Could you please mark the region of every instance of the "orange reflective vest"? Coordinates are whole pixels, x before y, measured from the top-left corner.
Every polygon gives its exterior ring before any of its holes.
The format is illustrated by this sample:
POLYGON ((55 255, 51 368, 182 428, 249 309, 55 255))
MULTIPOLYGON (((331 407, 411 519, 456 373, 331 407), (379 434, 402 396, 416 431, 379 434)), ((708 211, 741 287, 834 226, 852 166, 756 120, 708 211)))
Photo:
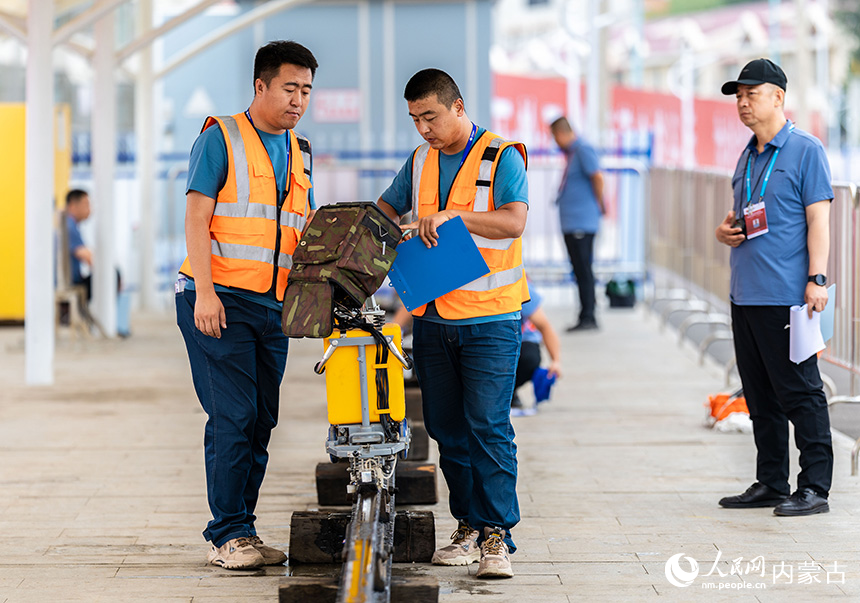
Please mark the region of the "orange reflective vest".
MULTIPOLYGON (((234 116, 208 117, 202 130, 216 124, 221 128, 227 148, 228 170, 225 184, 218 194, 210 226, 212 279, 215 284, 261 293, 267 293, 274 284, 277 299, 282 301, 292 263, 292 256, 305 225, 309 209, 308 192, 312 186, 310 179, 311 151, 308 139, 288 130, 290 145, 290 172, 287 183, 287 196, 279 209, 277 182, 271 161, 258 133, 243 112, 234 116)), ((190 262, 186 257, 179 271, 193 278, 190 262)))
MULTIPOLYGON (((472 233, 473 238, 491 272, 435 300, 436 311, 442 318, 455 320, 503 314, 521 310, 522 302, 530 299, 522 262, 522 238, 490 239, 472 233)), ((466 211, 494 211, 493 194, 493 181, 501 152, 509 146, 514 146, 522 155, 527 165, 526 149, 522 143, 506 141, 495 134, 484 132, 474 143, 453 182, 446 205, 447 209, 466 211)), ((439 212, 439 154, 426 143, 414 151, 412 171, 412 203, 418 219, 439 212)), ((412 315, 423 316, 427 305, 415 309, 412 315)))

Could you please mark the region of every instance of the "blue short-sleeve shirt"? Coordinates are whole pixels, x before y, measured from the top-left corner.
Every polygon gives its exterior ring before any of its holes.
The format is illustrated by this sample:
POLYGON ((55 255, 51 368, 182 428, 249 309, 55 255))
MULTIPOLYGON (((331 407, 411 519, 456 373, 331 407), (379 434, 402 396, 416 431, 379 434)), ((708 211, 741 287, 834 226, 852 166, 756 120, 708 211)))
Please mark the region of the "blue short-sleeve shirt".
MULTIPOLYGON (((193 144, 190 157, 186 193, 193 190, 215 199, 226 182, 228 170, 228 158, 225 138, 220 127, 210 126, 200 134, 193 144)), ((272 163, 277 182, 278 198, 282 198, 287 182, 288 161, 287 150, 288 139, 286 133, 278 135, 272 134, 256 129, 272 163)), ((234 294, 253 302, 261 304, 279 311, 282 305, 276 298, 273 292, 263 294, 252 292, 239 291, 216 284, 214 289, 218 292, 234 294)), ((307 192, 310 208, 315 209, 313 187, 307 192)), ((187 289, 195 290, 193 281, 189 279, 187 289)), ((306 166, 310 170, 312 179, 312 166, 306 166)))
POLYGON ((752 165, 750 176, 753 203, 758 201, 764 174, 775 150, 779 150, 765 193, 764 200, 769 231, 765 234, 745 241, 731 251, 731 301, 738 305, 784 306, 803 304, 808 274, 808 263, 806 208, 814 203, 832 200, 834 196, 829 165, 824 148, 818 139, 787 122, 760 155, 756 149, 756 138, 753 136, 740 158, 733 177, 734 209, 738 217, 742 217, 746 199, 745 176, 748 157, 752 165))
POLYGON ((71 279, 72 283, 81 283, 83 279, 81 267, 81 262, 75 255, 75 251, 80 247, 85 247, 77 222, 71 215, 66 215, 66 222, 68 245, 68 249, 70 253, 71 275, 71 279))
POLYGON ((566 159, 565 171, 557 200, 561 227, 563 232, 570 233, 579 231, 592 234, 598 232, 601 216, 600 209, 591 180, 592 176, 599 171, 599 158, 594 148, 581 138, 577 138, 564 152, 566 159))
POLYGON ((539 292, 529 283, 529 290, 530 300, 523 303, 521 312, 522 318, 522 342, 542 343, 542 335, 530 321, 531 316, 541 307, 543 299, 539 292))
MULTIPOLYGON (((496 208, 511 202, 519 201, 528 204, 528 185, 524 160, 518 150, 512 147, 506 147, 499 157, 493 181, 493 201, 496 208)), ((405 162, 391 184, 381 196, 381 200, 388 203, 401 217, 412 210, 412 176, 413 154, 405 162)), ((440 211, 445 209, 452 184, 459 170, 462 156, 461 152, 450 155, 439 152, 439 185, 440 211)), ((459 325, 479 324, 508 319, 520 319, 521 315, 519 311, 505 314, 456 320, 443 319, 435 313, 435 307, 429 309, 424 316, 415 318, 446 324, 459 325)), ((487 130, 478 126, 476 140, 487 130)))

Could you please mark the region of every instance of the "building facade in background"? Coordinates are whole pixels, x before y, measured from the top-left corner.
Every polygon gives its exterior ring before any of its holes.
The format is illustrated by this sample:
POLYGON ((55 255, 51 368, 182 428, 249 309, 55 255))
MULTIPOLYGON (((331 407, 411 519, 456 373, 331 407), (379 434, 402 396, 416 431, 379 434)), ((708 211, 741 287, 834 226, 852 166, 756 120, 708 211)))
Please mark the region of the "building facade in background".
MULTIPOLYGON (((612 146, 623 129, 646 129, 655 136, 655 162, 666 165, 733 167, 733 160, 723 152, 725 144, 736 145, 743 131, 737 127, 733 104, 719 94, 720 83, 732 78, 748 60, 768 55, 781 64, 789 76, 788 116, 833 146, 860 146, 860 106, 847 100, 858 86, 850 80, 849 68, 852 40, 840 27, 827 0, 792 0, 731 3, 704 11, 658 16, 671 3, 646 0, 550 0, 536 4, 526 0, 498 0, 495 10, 496 17, 491 62, 494 75, 503 89, 506 76, 581 82, 583 89, 563 83, 564 95, 540 100, 564 110, 578 126, 588 128, 588 87, 593 84, 600 92, 600 145, 612 146), (592 50, 603 53, 600 71, 595 75, 592 50), (593 45, 595 30, 603 33, 593 45)), ((504 119, 511 109, 502 92, 494 104, 494 119, 504 119)))

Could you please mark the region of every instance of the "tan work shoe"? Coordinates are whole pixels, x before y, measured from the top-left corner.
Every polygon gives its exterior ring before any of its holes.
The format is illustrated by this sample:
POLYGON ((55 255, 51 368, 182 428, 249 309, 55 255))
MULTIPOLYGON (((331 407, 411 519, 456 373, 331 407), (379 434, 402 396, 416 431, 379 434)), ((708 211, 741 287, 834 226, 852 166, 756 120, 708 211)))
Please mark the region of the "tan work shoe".
POLYGON ((262 556, 264 561, 264 565, 281 565, 287 560, 287 556, 284 552, 264 544, 262 540, 257 536, 255 535, 248 538, 251 544, 262 556))
POLYGON ((220 547, 211 546, 211 549, 208 555, 208 560, 210 564, 233 570, 238 569, 254 569, 264 566, 264 559, 261 553, 256 550, 248 538, 243 537, 229 540, 220 547))
POLYGON ((477 544, 478 531, 473 529, 466 522, 460 522, 457 529, 451 536, 452 543, 435 551, 431 560, 431 564, 448 566, 467 565, 476 562, 480 559, 480 549, 477 544))
POLYGON ((514 577, 509 556, 508 545, 504 542, 505 530, 498 528, 484 528, 485 539, 480 548, 480 561, 478 570, 476 574, 476 578, 509 578, 514 577))

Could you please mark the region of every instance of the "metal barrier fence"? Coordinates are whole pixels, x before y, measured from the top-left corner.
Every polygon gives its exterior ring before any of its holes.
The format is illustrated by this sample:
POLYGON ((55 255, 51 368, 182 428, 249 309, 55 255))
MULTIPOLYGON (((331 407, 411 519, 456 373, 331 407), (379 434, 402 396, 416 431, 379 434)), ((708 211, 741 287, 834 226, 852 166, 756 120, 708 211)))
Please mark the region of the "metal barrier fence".
MULTIPOLYGON (((595 270, 598 280, 607 280, 614 276, 644 280, 647 269, 645 227, 647 216, 647 153, 640 150, 613 149, 618 156, 608 155, 601 158, 609 216, 605 216, 595 243, 595 270)), ((531 278, 546 292, 545 299, 548 305, 575 304, 570 265, 558 221, 557 207, 554 203, 564 164, 558 153, 536 152, 530 158, 529 172, 530 208, 524 239, 524 261, 531 278)), ((187 161, 183 153, 163 157, 153 199, 149 200, 155 220, 154 268, 159 307, 168 308, 172 303, 173 286, 178 268, 185 256, 184 222, 187 161)), ((393 153, 357 154, 353 157, 316 157, 314 168, 314 191, 317 204, 322 205, 343 201, 376 200, 392 181, 408 153, 399 155, 393 153)), ((123 279, 130 291, 139 292, 141 257, 138 225, 143 201, 138 196, 139 187, 133 170, 118 171, 114 195, 123 210, 117 212, 117 248, 124 251, 120 253, 123 279)), ((85 167, 78 167, 73 174, 73 184, 84 189, 92 189, 92 173, 85 167)))
POLYGON ((662 278, 664 286, 687 288, 697 297, 706 299, 717 308, 727 311, 729 294, 729 248, 715 240, 714 229, 724 218, 731 206, 732 195, 730 177, 723 173, 703 171, 690 171, 656 168, 651 170, 650 205, 650 230, 648 238, 649 262, 656 269, 654 278, 662 278))
MULTIPOLYGON (((595 242, 594 270, 599 281, 614 277, 644 280, 647 270, 645 234, 646 220, 648 167, 644 162, 633 158, 603 156, 599 164, 604 177, 604 198, 608 213, 603 218, 595 242)), ((530 200, 528 222, 523 237, 523 249, 524 263, 531 279, 544 287, 556 285, 568 286, 572 280, 570 265, 559 222, 558 211, 555 201, 564 165, 561 157, 548 156, 531 160, 528 171, 530 200)))
MULTIPOLYGON (((647 268, 645 236, 647 164, 631 157, 604 157, 601 161, 605 182, 605 196, 609 213, 604 219, 595 242, 595 270, 599 279, 606 280, 614 276, 644 280, 647 268)), ((564 163, 561 156, 542 154, 531 159, 528 171, 530 206, 523 247, 524 262, 531 278, 540 286, 551 290, 547 303, 573 303, 572 280, 569 262, 558 220, 558 211, 555 200, 564 163)), ((387 157, 325 158, 314 159, 314 198, 318 206, 349 200, 375 201, 391 182, 403 163, 403 157, 387 157)), ((184 256, 184 233, 183 229, 185 162, 176 162, 166 167, 163 175, 164 203, 157 244, 159 289, 171 292, 176 271, 184 256)))
POLYGON ((836 284, 835 304, 834 335, 824 355, 824 359, 833 364, 849 370, 851 375, 849 390, 851 396, 858 395, 858 374, 860 374, 860 350, 857 345, 860 340, 860 325, 857 320, 860 303, 860 260, 858 244, 860 240, 860 208, 856 184, 834 184, 835 197, 831 212, 831 252, 827 272, 829 280, 836 284))
MULTIPOLYGON (((651 170, 649 199, 651 219, 648 240, 648 255, 655 286, 654 298, 668 302, 663 317, 676 310, 700 317, 705 309, 711 318, 700 321, 729 325, 729 247, 716 241, 714 231, 732 206, 731 176, 725 173, 664 169, 651 170), (718 310, 725 318, 715 319, 713 310, 718 310)), ((836 291, 829 303, 834 304, 834 334, 822 356, 823 361, 822 376, 831 394, 836 394, 837 382, 831 375, 838 375, 848 395, 830 395, 829 404, 860 403, 860 302, 860 202, 857 185, 850 183, 833 183, 834 201, 831 207, 831 243, 827 273, 829 281, 836 284, 836 291)), ((857 476, 860 457, 860 438, 852 454, 852 474, 857 476)), ((703 356, 709 344, 720 338, 727 339, 731 336, 726 330, 723 335, 706 338, 699 347, 703 356)), ((686 322, 679 329, 683 337, 686 322)))

